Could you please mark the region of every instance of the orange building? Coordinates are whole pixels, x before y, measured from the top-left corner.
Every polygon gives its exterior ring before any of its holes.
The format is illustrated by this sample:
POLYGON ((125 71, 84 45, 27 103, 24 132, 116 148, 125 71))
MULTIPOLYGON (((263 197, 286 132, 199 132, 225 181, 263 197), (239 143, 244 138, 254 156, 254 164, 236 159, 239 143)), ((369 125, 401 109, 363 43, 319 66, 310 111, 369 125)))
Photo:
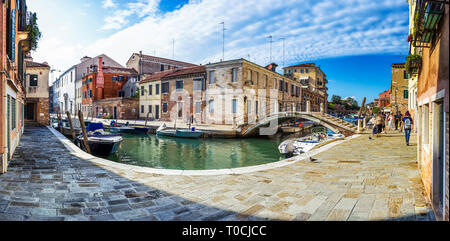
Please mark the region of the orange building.
POLYGON ((121 97, 125 96, 122 90, 123 87, 131 77, 135 77, 137 73, 134 69, 114 67, 102 66, 102 58, 99 58, 99 64, 88 68, 90 68, 87 75, 82 78, 82 108, 84 117, 95 115, 96 116, 100 113, 94 113, 92 108, 96 100, 102 100, 121 97))
POLYGON ((383 109, 390 104, 390 90, 385 90, 385 91, 379 94, 378 103, 378 107, 381 109, 383 109))
POLYGON ((411 76, 411 86, 417 79, 417 111, 414 125, 417 131, 418 164, 427 199, 430 201, 437 220, 449 220, 449 93, 449 6, 448 1, 429 1, 409 0, 410 10, 410 31, 412 38, 410 42, 410 55, 407 59, 408 66, 407 70, 411 76))
POLYGON ((25 79, 25 65, 24 61, 26 54, 31 51, 32 45, 30 30, 33 26, 30 20, 31 13, 26 11, 27 8, 25 0, 5 0, 0 2, 0 44, 0 64, 1 68, 0 81, 0 173, 7 172, 8 163, 18 145, 24 129, 24 111, 26 94, 26 90, 24 85, 25 79))

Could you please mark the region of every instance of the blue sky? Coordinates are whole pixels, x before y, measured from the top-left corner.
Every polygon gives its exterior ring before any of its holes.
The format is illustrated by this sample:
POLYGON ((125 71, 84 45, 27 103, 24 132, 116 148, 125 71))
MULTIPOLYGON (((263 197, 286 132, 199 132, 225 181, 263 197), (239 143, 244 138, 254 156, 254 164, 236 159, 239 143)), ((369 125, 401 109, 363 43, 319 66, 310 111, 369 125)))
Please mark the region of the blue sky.
POLYGON ((257 0, 253 1, 231 0, 75 0, 27 0, 29 11, 37 12, 39 25, 43 35, 38 48, 33 54, 36 61, 46 61, 55 69, 63 71, 77 63, 83 55, 94 56, 104 53, 124 65, 133 52, 141 50, 146 54, 172 58, 172 41, 175 40, 175 59, 200 64, 219 61, 222 57, 222 26, 219 22, 225 22, 225 59, 245 58, 260 65, 268 64, 270 56, 268 35, 273 35, 272 60, 282 66, 283 56, 281 37, 285 39, 284 61, 286 66, 306 62, 314 62, 321 65, 329 80, 329 95, 337 94, 343 97, 354 96, 360 102, 365 95, 370 102, 381 92, 389 86, 391 73, 390 64, 403 62, 408 52, 408 45, 406 41, 408 33, 408 5, 405 0, 333 0, 257 0))

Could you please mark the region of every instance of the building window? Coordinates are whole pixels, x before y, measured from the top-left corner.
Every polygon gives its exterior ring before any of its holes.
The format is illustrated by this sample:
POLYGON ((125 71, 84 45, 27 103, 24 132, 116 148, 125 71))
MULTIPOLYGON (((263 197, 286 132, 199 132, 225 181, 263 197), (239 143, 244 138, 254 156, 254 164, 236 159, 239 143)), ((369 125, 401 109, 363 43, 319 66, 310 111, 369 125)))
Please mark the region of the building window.
POLYGON ((210 71, 209 74, 209 84, 211 84, 215 82, 215 80, 214 71, 210 71))
POLYGON ((232 68, 232 82, 237 82, 237 70, 239 69, 235 68, 232 68))
POLYGON ((214 112, 214 100, 210 100, 209 103, 209 113, 213 114, 214 112))
POLYGON ((203 89, 203 79, 199 78, 201 79, 194 79, 193 82, 193 87, 194 91, 204 90, 203 89))
POLYGON ((251 82, 252 78, 252 74, 251 70, 248 70, 247 73, 247 80, 251 82))
POLYGON ((195 113, 201 113, 201 102, 195 102, 195 113))
POLYGON ((152 95, 152 85, 149 85, 149 95, 152 95))
POLYGON ((266 88, 268 83, 268 77, 266 74, 264 77, 264 88, 266 88))
POLYGON ((255 101, 255 113, 258 114, 258 101, 255 101))
POLYGON ((237 99, 233 99, 232 102, 232 113, 235 114, 237 113, 237 99))
POLYGON ((141 105, 141 113, 144 113, 144 105, 141 105))
POLYGON ((166 83, 162 83, 162 87, 161 92, 164 93, 168 93, 169 91, 169 82, 164 82, 166 83))
POLYGON ((405 69, 404 71, 404 79, 409 79, 409 75, 407 71, 405 69))
POLYGON ((282 80, 279 80, 279 91, 283 91, 283 89, 284 85, 282 80))
POLYGON ((168 106, 166 101, 164 104, 163 102, 162 108, 164 113, 167 113, 168 106))
POLYGON ((152 113, 152 105, 148 105, 148 112, 151 113, 152 113))
POLYGON ((141 86, 141 96, 144 96, 145 89, 144 86, 141 86))
POLYGON ((305 69, 305 73, 309 73, 309 69, 305 69))
POLYGON ((30 75, 30 86, 36 87, 37 85, 38 87, 38 75, 30 75))
POLYGON ((291 96, 294 96, 294 85, 291 84, 291 96))
POLYGON ((160 84, 156 84, 155 87, 155 94, 158 95, 160 91, 160 84))
POLYGON ((288 94, 289 90, 288 88, 289 86, 288 82, 285 82, 285 92, 287 92, 288 94))
POLYGON ((404 90, 403 92, 404 96, 403 97, 404 99, 408 99, 408 90, 404 90))
POLYGON ((90 97, 93 97, 92 90, 90 90, 90 97))
POLYGON ((160 71, 164 71, 164 66, 165 65, 161 64, 160 69, 160 71))
POLYGON ((176 83, 176 90, 178 91, 182 91, 183 89, 183 82, 185 81, 181 80, 177 80, 176 83))

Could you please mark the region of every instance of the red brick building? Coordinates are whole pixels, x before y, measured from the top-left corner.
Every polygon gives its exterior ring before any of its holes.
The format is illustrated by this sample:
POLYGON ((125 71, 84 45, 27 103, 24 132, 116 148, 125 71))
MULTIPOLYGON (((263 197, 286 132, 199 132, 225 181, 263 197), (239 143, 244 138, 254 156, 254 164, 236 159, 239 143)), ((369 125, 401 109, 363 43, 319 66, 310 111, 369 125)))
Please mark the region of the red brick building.
POLYGON ((383 109, 390 104, 390 90, 385 90, 385 91, 379 94, 378 105, 379 108, 382 109, 383 109))
MULTIPOLYGON (((99 114, 97 111, 93 112, 93 110, 97 110, 97 108, 93 108, 95 104, 94 102, 98 100, 103 100, 113 98, 123 97, 124 95, 122 88, 128 80, 137 75, 137 73, 134 69, 104 66, 102 66, 102 59, 99 57, 99 64, 94 66, 89 70, 87 75, 82 78, 82 108, 84 116, 96 116, 99 114)), ((138 104, 138 98, 134 99, 138 104)), ((114 113, 111 113, 112 116, 114 113)))

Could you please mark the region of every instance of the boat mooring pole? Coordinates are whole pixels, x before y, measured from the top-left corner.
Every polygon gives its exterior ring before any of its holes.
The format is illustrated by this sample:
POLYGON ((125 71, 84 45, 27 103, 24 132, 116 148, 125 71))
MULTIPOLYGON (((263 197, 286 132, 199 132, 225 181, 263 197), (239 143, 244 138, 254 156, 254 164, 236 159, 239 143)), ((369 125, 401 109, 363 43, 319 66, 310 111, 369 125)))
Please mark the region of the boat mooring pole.
POLYGON ((150 112, 148 112, 147 115, 146 120, 144 126, 145 127, 146 127, 149 116, 150 112))
POLYGON ((71 133, 74 141, 76 141, 75 133, 74 130, 72 121, 71 116, 69 112, 70 111, 66 111, 66 112, 68 119, 71 130, 71 133))
POLYGON ((60 110, 58 107, 57 112, 57 116, 59 121, 59 125, 61 134, 63 134, 63 127, 62 129, 63 124, 61 115, 60 110))
POLYGON ((84 122, 83 114, 80 109, 78 113, 78 115, 79 121, 80 119, 80 124, 82 129, 84 141, 85 148, 88 153, 91 154, 90 147, 89 149, 87 134, 84 122))

